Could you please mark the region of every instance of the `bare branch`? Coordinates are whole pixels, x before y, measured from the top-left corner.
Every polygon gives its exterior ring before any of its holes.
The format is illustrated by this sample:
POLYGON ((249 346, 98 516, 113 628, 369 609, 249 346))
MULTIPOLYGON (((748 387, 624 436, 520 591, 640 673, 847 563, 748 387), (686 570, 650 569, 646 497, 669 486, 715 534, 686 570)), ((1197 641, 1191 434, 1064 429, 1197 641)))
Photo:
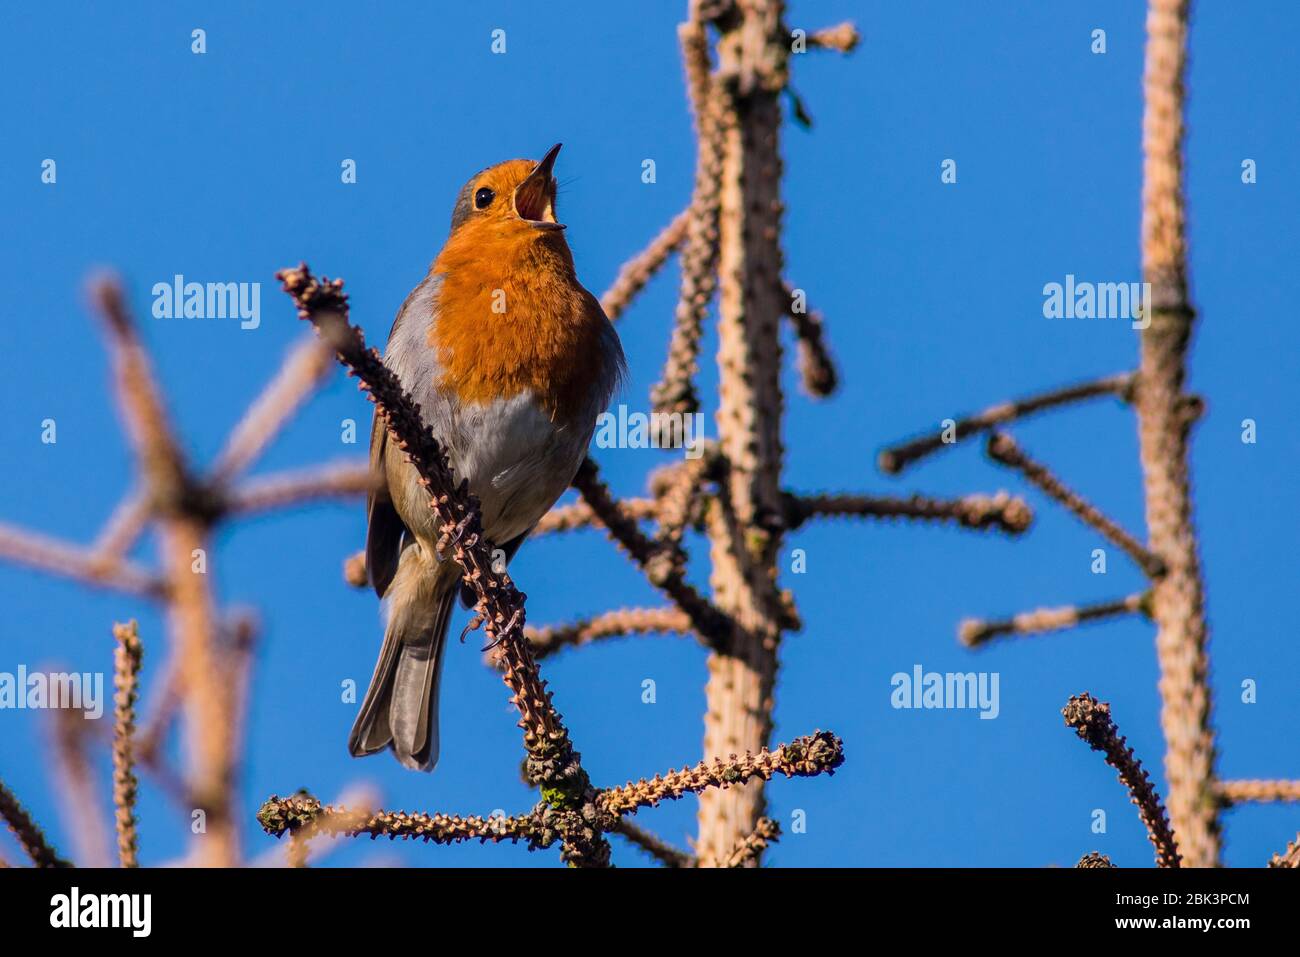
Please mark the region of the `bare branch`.
POLYGON ((59 856, 55 850, 48 842, 43 832, 10 789, 0 780, 0 816, 35 866, 40 867, 72 867, 70 863, 59 856))
POLYGON ((1244 803, 1293 803, 1300 802, 1300 780, 1272 780, 1249 779, 1218 781, 1216 788, 1217 794, 1225 806, 1229 806, 1244 803))
POLYGON ((779 825, 770 818, 762 817, 758 821, 753 831, 738 842, 731 852, 715 862, 702 862, 700 866, 715 866, 725 868, 742 868, 758 862, 763 851, 780 838, 781 832, 779 825))
POLYGON ((138 786, 134 768, 135 708, 138 697, 138 680, 143 652, 136 621, 125 624, 114 624, 113 632, 116 643, 114 654, 114 721, 112 750, 113 768, 113 798, 119 859, 122 867, 138 867, 138 838, 135 806, 138 786))
POLYGON ((247 514, 312 503, 323 500, 354 499, 365 495, 375 487, 375 480, 366 463, 342 462, 309 468, 267 475, 245 481, 225 494, 225 504, 233 512, 247 514))
POLYGON ((580 647, 604 639, 638 634, 661 633, 691 634, 691 620, 687 614, 674 606, 660 608, 621 608, 567 624, 525 629, 535 655, 539 660, 571 647, 580 647))
POLYGON ((91 585, 154 598, 161 596, 165 589, 164 583, 155 575, 143 568, 123 559, 114 559, 93 551, 40 534, 0 524, 0 558, 54 574, 75 579, 91 585))
POLYGON ((349 556, 344 562, 344 580, 354 588, 363 589, 369 586, 369 580, 364 549, 349 556))
POLYGON ((686 414, 698 411, 699 403, 693 381, 698 368, 698 354, 703 324, 717 287, 718 223, 725 111, 721 91, 715 90, 710 75, 708 36, 703 23, 693 19, 678 27, 696 129, 697 157, 693 197, 688 210, 687 231, 680 258, 680 290, 665 367, 660 380, 650 391, 654 411, 686 414))
POLYGON ((1115 396, 1128 401, 1131 397, 1135 379, 1135 373, 1127 372, 992 406, 979 413, 955 420, 951 427, 906 441, 881 451, 877 466, 886 473, 897 474, 913 463, 935 452, 1000 425, 1046 410, 1102 396, 1115 396))
POLYGON ((376 811, 321 804, 319 800, 305 793, 283 799, 273 794, 262 806, 256 818, 267 833, 277 837, 288 833, 303 841, 318 836, 383 836, 443 844, 477 840, 481 843, 525 840, 534 846, 543 846, 535 818, 531 815, 522 817, 489 817, 412 813, 401 811, 376 811))
POLYGON ((782 286, 782 293, 787 303, 786 315, 796 334, 799 354, 798 365, 805 391, 814 398, 824 398, 833 394, 838 384, 838 377, 834 362, 825 340, 825 328, 823 318, 819 312, 808 310, 805 303, 795 301, 795 291, 785 282, 782 286))
POLYGON ((1149 0, 1143 88, 1142 278, 1151 288, 1144 310, 1136 404, 1149 547, 1167 565, 1167 574, 1153 586, 1153 614, 1157 627, 1156 649, 1160 667, 1161 723, 1167 744, 1165 760, 1171 818, 1190 867, 1211 867, 1220 864, 1222 841, 1218 802, 1214 798, 1216 746, 1211 714, 1207 628, 1190 489, 1188 433, 1199 405, 1185 390, 1186 356, 1195 318, 1188 291, 1186 219, 1183 176, 1184 82, 1187 58, 1188 0, 1149 0))
POLYGON ((673 560, 671 555, 642 533, 635 523, 620 510, 608 488, 599 478, 597 466, 589 457, 581 465, 573 483, 593 512, 605 526, 610 537, 642 568, 650 582, 672 600, 689 616, 696 632, 710 644, 725 640, 730 631, 727 617, 685 580, 681 567, 673 560))
POLYGON ((845 22, 836 26, 816 31, 807 37, 808 47, 830 50, 842 53, 849 53, 858 45, 860 38, 858 31, 851 22, 845 22))
POLYGON ((646 248, 624 264, 614 282, 601 297, 602 308, 611 321, 617 320, 635 297, 664 264, 668 258, 684 241, 690 216, 689 210, 683 210, 656 236, 646 248))
POLYGON ((1014 535, 1024 533, 1032 524, 1033 512, 1024 500, 1000 491, 991 496, 974 494, 951 500, 929 498, 918 494, 908 498, 846 494, 787 495, 787 524, 794 530, 815 517, 867 517, 952 522, 967 528, 980 530, 992 528, 1014 535))
POLYGON ((687 527, 697 516, 698 506, 704 497, 704 482, 710 471, 715 467, 716 449, 711 449, 697 458, 656 470, 650 477, 650 487, 658 505, 658 527, 654 541, 662 548, 668 550, 678 564, 684 569, 686 557, 682 549, 682 542, 687 527))
POLYGON ((649 831, 624 818, 619 818, 612 832, 617 833, 648 854, 657 861, 669 869, 689 869, 697 866, 696 858, 692 855, 672 846, 649 831))
POLYGON ((1149 577, 1157 578, 1165 573, 1164 562, 1143 547, 1134 537, 1063 483, 1043 465, 1029 458, 1019 447, 1012 437, 1004 433, 993 433, 988 439, 988 454, 995 460, 1018 470, 1030 481, 1130 556, 1149 577))
POLYGON ((1280 854, 1274 854, 1267 865, 1271 868, 1300 868, 1300 833, 1298 833, 1296 839, 1288 843, 1286 850, 1280 854))
POLYGON ((960 624, 958 632, 960 641, 968 647, 980 646, 997 637, 1011 635, 1023 636, 1073 628, 1086 622, 1134 614, 1149 614, 1149 592, 1130 595, 1117 600, 1087 605, 1042 608, 1018 614, 1010 618, 994 620, 966 619, 960 624))
POLYGON ((1159 795, 1124 737, 1120 736, 1111 715, 1109 704, 1100 702, 1086 692, 1071 698, 1062 712, 1066 722, 1093 750, 1105 752, 1107 763, 1117 770, 1121 781, 1129 790, 1132 803, 1136 806, 1154 847, 1157 865, 1166 868, 1177 868, 1180 863, 1179 852, 1159 795))
POLYGON ((213 485, 224 486, 249 467, 321 384, 332 367, 330 350, 313 335, 296 344, 275 376, 253 403, 236 426, 210 472, 210 479, 213 485))
POLYGON ((190 482, 185 461, 171 428, 160 387, 127 309, 119 284, 114 277, 105 277, 92 284, 92 295, 103 319, 107 342, 110 349, 120 409, 150 498, 155 508, 177 510, 190 492, 190 482))
POLYGON ((93 547, 100 560, 106 563, 118 562, 129 552, 146 528, 151 517, 148 496, 140 491, 134 491, 119 504, 106 523, 93 547))
POLYGON ((698 793, 709 788, 726 788, 743 785, 753 779, 769 780, 774 774, 783 774, 788 777, 809 776, 833 772, 843 761, 842 741, 832 733, 819 731, 786 744, 738 758, 732 755, 727 762, 715 757, 712 762, 704 761, 689 769, 671 770, 666 774, 600 792, 600 803, 611 813, 623 815, 645 807, 655 806, 664 800, 675 800, 688 793, 698 793))
MULTIPOLYGON (((781 96, 789 91, 790 45, 781 0, 746 0, 719 21, 717 87, 723 91, 724 138, 719 220, 718 367, 717 442, 726 473, 719 481, 719 509, 706 516, 712 566, 709 581, 715 603, 733 624, 727 645, 708 656, 703 754, 716 755, 759 751, 770 742, 781 635, 798 620, 777 585, 776 568, 783 545, 783 362, 780 326, 786 306, 777 278, 784 275, 781 137, 784 125, 781 96)), ((760 776, 745 787, 701 794, 698 811, 700 857, 717 859, 735 847, 765 813, 764 782, 760 776)))
MULTIPOLYGON (((605 527, 587 502, 580 501, 569 505, 553 507, 532 530, 532 537, 592 527, 605 527)), ((633 522, 657 519, 660 504, 654 499, 633 498, 620 500, 616 503, 618 512, 623 520, 633 522)))
POLYGON ((83 867, 99 869, 111 866, 109 828, 104 809, 105 804, 88 752, 95 727, 82 707, 56 708, 50 712, 52 767, 55 775, 60 812, 73 849, 73 857, 83 867))
POLYGON ((135 734, 134 753, 137 760, 147 764, 160 754, 164 741, 182 703, 179 669, 174 654, 169 654, 158 671, 159 677, 155 679, 150 712, 143 725, 135 734))

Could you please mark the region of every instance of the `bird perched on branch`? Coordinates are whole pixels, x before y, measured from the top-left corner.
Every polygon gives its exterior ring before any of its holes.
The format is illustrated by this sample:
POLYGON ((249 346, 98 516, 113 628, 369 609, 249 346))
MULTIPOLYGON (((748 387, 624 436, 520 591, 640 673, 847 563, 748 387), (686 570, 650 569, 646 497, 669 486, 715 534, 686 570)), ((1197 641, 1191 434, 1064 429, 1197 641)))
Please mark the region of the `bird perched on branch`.
MULTIPOLYGON (((552 174, 559 143, 539 162, 512 160, 477 173, 462 189, 453 211, 449 238, 421 283, 407 296, 392 327, 384 359, 422 408, 423 418, 447 453, 453 472, 480 499, 483 530, 507 562, 533 527, 570 484, 586 452, 599 413, 606 408, 625 366, 618 338, 596 298, 576 278, 572 256, 555 215, 556 184, 552 174)), ((383 423, 372 424, 370 463, 380 487, 368 500, 367 568, 376 593, 386 601, 386 629, 378 661, 349 740, 354 757, 390 749, 404 766, 429 771, 439 752, 438 699, 441 665, 451 613, 461 586, 461 567, 435 553, 441 527, 413 468, 399 450, 390 448, 383 423)))

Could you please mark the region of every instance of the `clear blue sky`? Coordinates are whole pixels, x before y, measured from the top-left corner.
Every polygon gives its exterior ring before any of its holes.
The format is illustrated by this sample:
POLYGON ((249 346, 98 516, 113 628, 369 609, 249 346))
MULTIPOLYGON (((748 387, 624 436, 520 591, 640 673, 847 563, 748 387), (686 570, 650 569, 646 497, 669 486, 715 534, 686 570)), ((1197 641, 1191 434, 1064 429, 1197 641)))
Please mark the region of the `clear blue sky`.
MULTIPOLYGON (((131 482, 131 463, 106 390, 106 360, 84 303, 82 280, 97 265, 122 271, 191 454, 207 461, 303 329, 270 277, 298 260, 347 280, 356 319, 376 342, 444 239, 455 192, 475 169, 563 141, 561 210, 583 282, 596 292, 688 200, 694 156, 674 29, 685 4, 358 5, 160 4, 149 14, 98 5, 29 5, 9 10, 0 48, 9 79, 1 88, 0 212, 9 241, 0 262, 9 356, 0 390, 0 519, 88 542, 131 482), (199 281, 263 282, 261 326, 149 319, 150 287, 179 273, 199 281), (207 54, 189 52, 193 28, 207 29, 207 54), (44 418, 58 420, 58 444, 40 443, 44 418), (490 53, 490 32, 507 30, 507 54, 490 53), (40 183, 43 159, 57 160, 57 185, 40 183), (357 160, 358 183, 339 182, 343 159, 357 160), (642 159, 657 160, 657 184, 640 182, 642 159)), ((788 484, 794 488, 950 495, 1023 486, 967 445, 895 480, 877 473, 874 455, 886 442, 1006 397, 1132 367, 1138 340, 1127 324, 1043 319, 1041 287, 1065 277, 1124 282, 1138 277, 1142 4, 797 3, 789 22, 811 29, 854 18, 865 42, 852 58, 818 51, 796 59, 793 80, 817 127, 784 131, 787 275, 826 316, 844 387, 826 403, 791 395, 787 414, 788 484), (958 161, 957 185, 939 183, 943 159, 958 161), (1107 53, 1089 52, 1092 29, 1106 29, 1107 53)), ((808 833, 788 835, 769 856, 778 865, 1046 865, 1101 849, 1122 865, 1149 866, 1151 849, 1115 775, 1063 726, 1058 709, 1084 688, 1112 703, 1121 728, 1163 786, 1153 628, 1135 619, 968 652, 954 638, 958 619, 1128 594, 1143 580, 1113 548, 1106 576, 1088 570, 1097 535, 1029 490, 1039 521, 1023 540, 917 525, 822 523, 796 535, 809 569, 782 582, 795 590, 807 628, 782 646, 776 738, 830 727, 844 738, 848 762, 833 778, 772 783, 771 812, 785 825, 802 808, 808 833), (891 709, 890 676, 913 668, 1000 673, 1001 715, 891 709), (1108 833, 1091 833, 1091 809, 1108 811, 1108 833)), ((1188 127, 1191 273, 1199 313, 1190 384, 1208 398, 1192 461, 1208 593, 1221 772, 1232 777, 1300 776, 1300 647, 1294 638, 1298 328, 1293 280, 1300 206, 1293 166, 1300 149, 1293 41, 1300 19, 1293 4, 1200 3, 1193 17, 1188 127), (1258 162, 1258 184, 1240 183, 1242 159, 1258 162), (1238 438, 1245 417, 1258 421, 1257 445, 1238 438), (1258 703, 1241 703, 1244 679, 1258 682, 1258 703)), ((339 564, 365 537, 361 504, 314 507, 226 527, 211 567, 223 603, 256 608, 264 624, 240 795, 250 852, 270 846, 251 816, 265 796, 306 786, 327 800, 357 779, 375 782, 389 807, 482 814, 532 805, 519 779, 520 740, 501 680, 481 665, 476 642, 450 648, 444 682, 442 760, 432 777, 405 771, 387 756, 353 761, 344 747, 356 707, 339 702, 340 681, 368 678, 381 633, 375 597, 343 586, 339 564)), ((686 639, 655 637, 612 642, 547 662, 545 671, 595 782, 615 783, 700 759, 705 652, 686 639), (643 679, 657 681, 657 704, 641 704, 643 679)), ((148 645, 147 682, 162 656, 161 619, 147 604, 1 565, 0 667, 110 669, 112 620, 139 617, 148 645)), ((1016 427, 1021 443, 1128 528, 1143 527, 1134 418, 1106 400, 1016 427)), ((537 625, 656 597, 599 532, 530 544, 513 567, 537 625)), ((258 465, 261 472, 365 454, 339 441, 340 419, 368 420, 368 406, 340 373, 258 465)), ((46 767, 46 714, 0 711, 0 773, 69 847, 46 767)), ((618 327, 633 370, 622 400, 639 409, 661 366, 676 289, 675 267, 660 275, 618 327)), ((356 842, 331 861, 477 865, 554 864, 512 846, 443 848, 356 842)), ((1258 866, 1300 828, 1300 809, 1239 809, 1226 815, 1228 863, 1258 866)), ((155 863, 179 853, 185 822, 150 787, 143 802, 142 856, 155 863)), ((624 449, 597 456, 617 491, 634 495, 667 452, 624 449)), ((690 798, 639 817, 671 841, 695 829, 690 798)), ((639 863, 639 853, 617 844, 617 863, 639 863)), ((701 389, 717 385, 709 358, 701 389)))

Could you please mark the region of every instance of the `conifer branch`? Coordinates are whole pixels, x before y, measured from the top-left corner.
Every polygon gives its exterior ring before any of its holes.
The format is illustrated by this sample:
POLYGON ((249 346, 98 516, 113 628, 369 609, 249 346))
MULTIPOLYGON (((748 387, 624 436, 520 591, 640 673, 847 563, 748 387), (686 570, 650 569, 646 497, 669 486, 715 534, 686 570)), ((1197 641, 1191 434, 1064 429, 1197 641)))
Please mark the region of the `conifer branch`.
POLYGON ((956 419, 951 426, 891 446, 881 452, 878 459, 878 468, 889 474, 899 474, 908 466, 936 452, 994 428, 1043 411, 1099 397, 1112 396, 1131 402, 1136 373, 1126 372, 995 405, 975 414, 956 419))
POLYGON ((1076 516, 1130 556, 1149 577, 1157 578, 1164 574, 1165 568, 1163 561, 1143 547, 1133 536, 1058 479, 1047 467, 1035 461, 1025 454, 1011 436, 995 431, 988 439, 988 455, 995 460, 1018 470, 1030 481, 1076 516))
POLYGON ((1132 803, 1136 806, 1154 847, 1157 865, 1166 868, 1177 868, 1180 863, 1180 855, 1163 805, 1147 773, 1119 733, 1111 716, 1109 704, 1100 702, 1086 693, 1071 697, 1062 712, 1066 723, 1095 751, 1105 752, 1107 763, 1117 770, 1121 781, 1129 790, 1132 803))
POLYGON ((998 637, 1007 636, 1024 636, 1068 629, 1093 621, 1137 614, 1149 614, 1150 593, 1138 593, 1116 600, 1085 605, 1042 608, 1018 614, 1009 618, 992 620, 966 619, 960 625, 958 631, 959 640, 968 647, 979 647, 998 637))

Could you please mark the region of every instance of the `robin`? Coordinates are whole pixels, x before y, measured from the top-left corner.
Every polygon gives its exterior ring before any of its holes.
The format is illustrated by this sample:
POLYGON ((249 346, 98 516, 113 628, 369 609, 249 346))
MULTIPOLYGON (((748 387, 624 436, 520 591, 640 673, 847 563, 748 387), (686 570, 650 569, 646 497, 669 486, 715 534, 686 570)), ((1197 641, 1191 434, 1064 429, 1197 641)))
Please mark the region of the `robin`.
MULTIPOLYGON (((513 160, 480 171, 463 187, 453 210, 449 237, 427 274, 401 305, 390 334, 384 359, 421 407, 423 418, 447 453, 453 472, 480 500, 484 532, 508 562, 539 519, 569 486, 586 452, 598 415, 606 408, 625 367, 619 340, 597 299, 579 283, 562 224, 556 221, 556 183, 552 174, 559 143, 539 162, 513 160)), ((370 458, 378 489, 368 499, 367 565, 374 590, 386 603, 386 630, 375 671, 350 736, 349 749, 355 757, 390 749, 403 766, 430 771, 439 753, 438 702, 441 664, 452 610, 461 587, 461 568, 436 552, 441 527, 413 468, 398 450, 390 448, 382 422, 372 423, 370 458)))

